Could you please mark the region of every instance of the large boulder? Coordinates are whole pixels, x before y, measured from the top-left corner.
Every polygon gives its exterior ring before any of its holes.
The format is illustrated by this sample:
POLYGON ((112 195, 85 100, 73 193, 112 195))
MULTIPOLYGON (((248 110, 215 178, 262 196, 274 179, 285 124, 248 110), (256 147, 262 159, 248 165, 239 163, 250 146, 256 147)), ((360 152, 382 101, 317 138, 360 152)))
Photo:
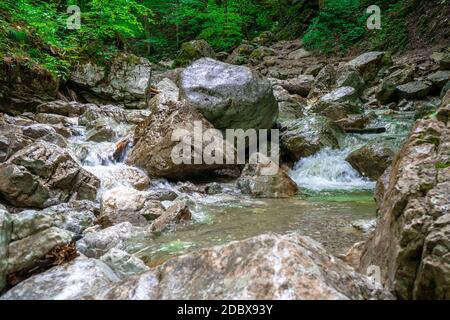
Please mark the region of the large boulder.
POLYGON ((293 196, 297 194, 298 190, 297 184, 290 178, 286 171, 273 162, 264 157, 256 164, 247 164, 242 172, 241 177, 237 180, 237 185, 244 194, 248 194, 255 197, 266 198, 284 198, 293 196), (264 169, 268 169, 273 172, 264 173, 264 169))
POLYGON ((396 154, 396 150, 391 143, 385 142, 378 142, 371 142, 349 154, 346 160, 356 170, 363 176, 367 177, 373 180, 378 180, 384 172, 391 164, 396 154))
POLYGON ((87 297, 92 299, 133 300, 159 299, 164 300, 176 299, 259 300, 286 299, 292 300, 373 299, 393 298, 368 278, 355 272, 352 268, 327 253, 320 244, 311 239, 294 234, 286 235, 264 235, 211 248, 202 250, 172 259, 149 271, 129 278, 120 283, 108 286, 87 297))
POLYGON ((182 43, 179 53, 174 63, 174 68, 181 67, 185 67, 192 63, 192 62, 201 58, 211 58, 215 59, 216 55, 214 51, 208 43, 204 40, 193 40, 193 41, 182 43))
POLYGON ((324 147, 334 148, 339 147, 338 138, 341 133, 340 128, 328 119, 322 116, 314 116, 286 122, 283 123, 281 129, 281 146, 283 154, 292 160, 297 161, 301 158, 310 156, 316 153, 324 147))
POLYGON ((147 59, 128 54, 121 53, 117 55, 109 61, 106 66, 100 66, 90 62, 85 63, 81 62, 75 65, 71 77, 71 83, 80 89, 80 95, 88 101, 93 103, 104 104, 105 101, 124 104, 128 108, 146 108, 146 93, 149 83, 152 70, 152 66, 147 59))
POLYGON ((209 174, 218 169, 226 168, 226 164, 216 164, 218 163, 207 164, 202 161, 202 164, 195 164, 195 159, 198 158, 202 159, 202 153, 205 148, 212 140, 219 144, 224 145, 222 134, 213 130, 213 126, 199 113, 195 109, 182 102, 171 103, 161 106, 161 110, 155 112, 142 123, 138 125, 135 131, 135 145, 128 155, 127 163, 143 168, 152 176, 173 179, 179 179, 207 174, 209 174), (205 137, 201 143, 201 148, 196 148, 186 157, 185 161, 174 161, 173 156, 179 157, 179 149, 180 145, 193 145, 194 131, 194 127, 201 124, 205 137), (177 136, 183 143, 177 141, 172 136, 177 133, 183 133, 183 137, 177 136))
POLYGON ((415 68, 408 66, 406 66, 401 68, 394 71, 385 78, 377 88, 376 97, 382 104, 386 104, 395 100, 396 91, 396 87, 403 84, 411 82, 414 78, 415 68))
POLYGON ((59 203, 66 202, 70 199, 80 199, 95 200, 99 184, 99 180, 89 172, 85 170, 73 159, 69 153, 56 145, 41 141, 37 141, 17 152, 6 161, 0 165, 0 193, 7 201, 16 206, 23 207, 28 207, 45 208, 59 203))
POLYGON ((297 95, 292 95, 285 89, 279 84, 277 79, 269 79, 274 82, 273 90, 274 96, 278 103, 279 113, 278 122, 283 122, 300 118, 304 116, 304 110, 307 105, 307 100, 297 95))
POLYGON ((368 52, 359 56, 347 63, 348 66, 353 67, 358 71, 365 81, 370 81, 374 79, 382 68, 389 67, 392 63, 391 55, 386 52, 368 52))
POLYGON ((449 115, 450 105, 442 105, 435 119, 419 120, 401 149, 388 173, 379 181, 376 194, 379 208, 377 227, 374 233, 368 241, 361 260, 361 271, 365 272, 370 267, 380 267, 382 284, 395 291, 400 299, 450 299, 450 206, 448 192, 450 185, 450 175, 449 156, 450 148, 449 115))
POLYGON ((409 100, 418 99, 424 98, 430 93, 432 86, 429 82, 421 81, 413 81, 396 87, 396 95, 399 100, 405 99, 409 100))
MULTIPOLYGON (((344 117, 348 114, 361 113, 361 102, 358 96, 357 90, 352 87, 340 87, 325 95, 321 97, 317 103, 312 106, 311 111, 316 113, 320 113, 326 116, 334 112, 330 112, 338 108, 344 110, 344 117)), ((339 117, 329 117, 334 119, 332 120, 339 120, 339 117)))
POLYGON ((73 300, 78 299, 103 287, 117 282, 121 279, 102 261, 83 257, 79 257, 73 261, 63 265, 55 267, 43 273, 34 276, 22 282, 1 296, 0 300, 73 300))
POLYGON ((218 129, 232 129, 236 128, 247 129, 271 129, 278 115, 278 107, 272 91, 272 87, 269 81, 265 79, 247 67, 231 65, 208 58, 203 58, 195 62, 182 72, 180 82, 181 97, 193 106, 209 121, 218 129))

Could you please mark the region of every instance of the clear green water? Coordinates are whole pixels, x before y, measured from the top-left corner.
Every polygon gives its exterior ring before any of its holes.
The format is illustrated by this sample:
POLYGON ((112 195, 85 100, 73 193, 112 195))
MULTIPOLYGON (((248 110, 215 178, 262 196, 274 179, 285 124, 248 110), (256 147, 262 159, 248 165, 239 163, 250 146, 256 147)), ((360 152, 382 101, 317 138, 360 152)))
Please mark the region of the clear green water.
POLYGON ((351 226, 352 221, 364 219, 370 220, 375 218, 376 208, 373 198, 372 192, 323 192, 301 197, 288 199, 272 199, 250 200, 244 203, 236 202, 200 206, 196 211, 194 222, 162 234, 143 239, 135 239, 130 243, 132 250, 150 266, 155 266, 172 257, 190 252, 197 249, 209 247, 266 233, 281 233, 293 231, 297 231, 322 243, 328 251, 334 254, 345 253, 354 243, 364 239, 364 234, 351 226))

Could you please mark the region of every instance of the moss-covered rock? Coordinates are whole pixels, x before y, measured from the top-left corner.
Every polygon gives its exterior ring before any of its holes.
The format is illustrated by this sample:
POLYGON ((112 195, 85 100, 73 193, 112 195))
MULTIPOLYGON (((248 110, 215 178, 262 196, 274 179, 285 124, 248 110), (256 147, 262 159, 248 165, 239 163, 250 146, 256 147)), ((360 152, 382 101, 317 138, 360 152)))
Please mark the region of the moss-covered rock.
POLYGON ((182 44, 180 51, 174 63, 174 67, 185 67, 194 61, 198 59, 206 57, 215 59, 216 55, 214 51, 210 46, 205 40, 192 40, 194 41, 187 42, 182 44))

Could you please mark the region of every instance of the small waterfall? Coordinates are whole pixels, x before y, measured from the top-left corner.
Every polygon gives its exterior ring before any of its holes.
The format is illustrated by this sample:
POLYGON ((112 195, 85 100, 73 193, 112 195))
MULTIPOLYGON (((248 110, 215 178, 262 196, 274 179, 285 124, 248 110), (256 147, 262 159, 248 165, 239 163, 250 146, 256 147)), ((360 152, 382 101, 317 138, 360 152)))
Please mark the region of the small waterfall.
POLYGON ((349 149, 334 150, 327 148, 314 155, 303 159, 298 162, 290 173, 291 178, 301 187, 315 191, 326 190, 366 190, 374 188, 376 183, 360 176, 345 159, 351 150, 349 149))

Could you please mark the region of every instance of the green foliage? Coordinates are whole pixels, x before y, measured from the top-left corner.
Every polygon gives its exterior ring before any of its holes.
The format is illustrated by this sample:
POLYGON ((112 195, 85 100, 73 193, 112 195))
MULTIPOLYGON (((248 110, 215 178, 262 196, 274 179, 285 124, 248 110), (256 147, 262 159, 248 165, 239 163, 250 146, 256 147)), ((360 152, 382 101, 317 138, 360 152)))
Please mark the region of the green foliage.
POLYGON ((307 48, 319 50, 326 53, 339 51, 341 50, 345 51, 363 37, 366 31, 366 21, 367 17, 361 8, 359 0, 327 0, 324 7, 319 13, 317 17, 313 19, 312 23, 309 27, 303 38, 304 43, 307 48))

